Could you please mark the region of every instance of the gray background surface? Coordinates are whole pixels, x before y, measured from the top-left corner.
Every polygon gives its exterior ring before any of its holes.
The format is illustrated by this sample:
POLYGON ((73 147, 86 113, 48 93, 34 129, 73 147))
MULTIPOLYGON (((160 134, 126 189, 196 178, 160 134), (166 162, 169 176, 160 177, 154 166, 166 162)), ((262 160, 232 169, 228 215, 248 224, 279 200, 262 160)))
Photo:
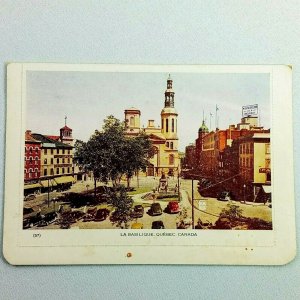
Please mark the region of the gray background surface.
MULTIPOLYGON (((118 1, 2 1, 0 3, 0 58, 1 62, 0 77, 0 194, 3 205, 3 185, 4 171, 6 72, 5 64, 11 62, 111 63, 188 64, 293 64, 294 132, 295 134, 294 144, 296 179, 296 201, 300 192, 297 177, 299 173, 299 138, 296 134, 300 118, 299 90, 300 84, 299 1, 118 1)), ((92 299, 271 299, 295 299, 300 290, 300 260, 298 256, 293 262, 283 267, 231 266, 80 266, 16 267, 8 265, 2 257, 0 261, 0 299, 48 299, 53 298, 76 299, 85 297, 92 299)), ((1 237, 2 235, 3 212, 1 208, 1 237)), ((297 209, 297 220, 300 217, 297 209)))

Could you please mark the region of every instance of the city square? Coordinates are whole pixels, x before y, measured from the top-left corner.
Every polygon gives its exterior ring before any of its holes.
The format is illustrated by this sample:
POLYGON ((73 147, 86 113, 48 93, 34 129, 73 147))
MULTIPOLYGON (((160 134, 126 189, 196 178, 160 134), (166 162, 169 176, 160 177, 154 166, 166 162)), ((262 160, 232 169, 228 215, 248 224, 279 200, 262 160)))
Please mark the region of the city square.
POLYGON ((180 146, 181 139, 187 139, 180 131, 180 121, 181 113, 177 111, 173 79, 169 73, 166 82, 163 107, 160 114, 160 122, 156 123, 154 118, 148 119, 147 124, 142 126, 142 110, 133 106, 124 110, 124 121, 110 115, 104 119, 102 130, 95 130, 87 142, 74 137, 66 115, 64 127, 59 130, 59 135, 35 133, 28 129, 25 134, 24 197, 24 208, 23 229, 114 229, 118 228, 147 229, 272 229, 270 131, 261 124, 259 105, 236 105, 236 109, 242 109, 241 121, 235 125, 231 123, 225 128, 220 128, 220 105, 215 105, 213 114, 210 105, 209 122, 203 110, 198 116, 201 121, 197 133, 192 134, 195 138, 195 142, 180 146))

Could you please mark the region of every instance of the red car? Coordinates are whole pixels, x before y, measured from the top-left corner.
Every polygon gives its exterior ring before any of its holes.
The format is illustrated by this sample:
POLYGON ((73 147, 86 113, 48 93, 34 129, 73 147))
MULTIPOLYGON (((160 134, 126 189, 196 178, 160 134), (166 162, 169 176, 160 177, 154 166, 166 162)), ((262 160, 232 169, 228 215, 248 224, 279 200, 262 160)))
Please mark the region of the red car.
POLYGON ((167 208, 167 212, 172 213, 176 213, 180 212, 180 210, 179 203, 176 201, 170 201, 168 204, 167 208))

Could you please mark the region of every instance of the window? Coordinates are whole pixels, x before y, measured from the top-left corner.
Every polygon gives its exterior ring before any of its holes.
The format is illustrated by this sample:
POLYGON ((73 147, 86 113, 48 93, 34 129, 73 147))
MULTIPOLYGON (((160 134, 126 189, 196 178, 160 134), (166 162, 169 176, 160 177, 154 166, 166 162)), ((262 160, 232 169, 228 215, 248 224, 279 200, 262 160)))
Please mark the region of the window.
POLYGON ((68 154, 70 154, 70 150, 68 150, 68 154))
POLYGON ((62 172, 64 175, 65 171, 65 168, 62 168, 62 172))
POLYGON ((65 149, 64 150, 63 148, 62 153, 65 154, 65 149))
POLYGON ((63 157, 62 162, 63 163, 65 163, 65 159, 63 157))
POLYGON ((57 168, 56 173, 57 174, 59 174, 59 168, 57 168))
POLYGON ((30 148, 30 152, 29 150, 30 154, 33 152, 33 148, 31 146, 30 148))
POLYGON ((47 176, 47 169, 44 169, 44 176, 47 176))
POLYGON ((135 123, 134 121, 134 117, 130 117, 130 126, 133 127, 134 127, 135 123))
POLYGON ((174 132, 174 128, 175 126, 174 122, 174 118, 172 118, 172 132, 174 132))
POLYGON ((57 158, 57 164, 59 164, 59 158, 57 158))
POLYGON ((54 170, 55 169, 51 168, 50 173, 52 175, 54 175, 54 170))
POLYGON ((44 164, 47 164, 47 159, 44 159, 44 164))
POLYGON ((47 155, 47 149, 44 149, 44 154, 47 155))
POLYGON ((51 154, 53 154, 53 149, 51 149, 51 154))
POLYGON ((51 164, 53 164, 53 158, 51 158, 51 164))
POLYGON ((174 163, 174 155, 172 154, 170 155, 169 156, 169 165, 173 165, 174 163))
POLYGON ((70 172, 70 168, 68 166, 67 171, 69 174, 70 172))
POLYGON ((169 147, 169 142, 166 142, 166 146, 169 147))
POLYGON ((173 142, 170 143, 170 148, 173 149, 173 142))
POLYGON ((34 158, 30 157, 30 162, 28 163, 32 164, 33 163, 33 159, 34 158))
POLYGON ((168 123, 168 119, 166 119, 166 132, 168 132, 168 126, 169 128, 168 124, 169 125, 168 123))
POLYGON ((164 128, 164 120, 162 118, 161 122, 161 126, 163 130, 164 128))
POLYGON ((69 157, 67 161, 68 161, 69 164, 70 162, 70 158, 69 157))

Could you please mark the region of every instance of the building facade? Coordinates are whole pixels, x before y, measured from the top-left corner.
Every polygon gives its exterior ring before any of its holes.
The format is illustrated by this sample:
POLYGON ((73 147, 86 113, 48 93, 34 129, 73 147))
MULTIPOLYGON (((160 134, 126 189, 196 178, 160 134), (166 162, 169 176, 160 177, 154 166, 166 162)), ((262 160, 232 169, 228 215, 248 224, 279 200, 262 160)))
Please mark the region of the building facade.
POLYGON ((147 168, 146 175, 151 176, 160 176, 163 172, 170 175, 168 176, 178 175, 180 172, 180 162, 178 150, 178 144, 177 125, 178 114, 175 108, 175 93, 173 90, 173 81, 170 76, 167 80, 167 88, 165 91, 165 95, 164 106, 161 112, 161 126, 156 126, 154 120, 148 120, 147 127, 141 128, 140 123, 141 125, 140 119, 141 113, 139 109, 135 108, 130 108, 125 110, 126 134, 128 136, 135 136, 142 132, 148 135, 153 145, 153 150, 154 156, 149 159, 149 164, 147 168))

